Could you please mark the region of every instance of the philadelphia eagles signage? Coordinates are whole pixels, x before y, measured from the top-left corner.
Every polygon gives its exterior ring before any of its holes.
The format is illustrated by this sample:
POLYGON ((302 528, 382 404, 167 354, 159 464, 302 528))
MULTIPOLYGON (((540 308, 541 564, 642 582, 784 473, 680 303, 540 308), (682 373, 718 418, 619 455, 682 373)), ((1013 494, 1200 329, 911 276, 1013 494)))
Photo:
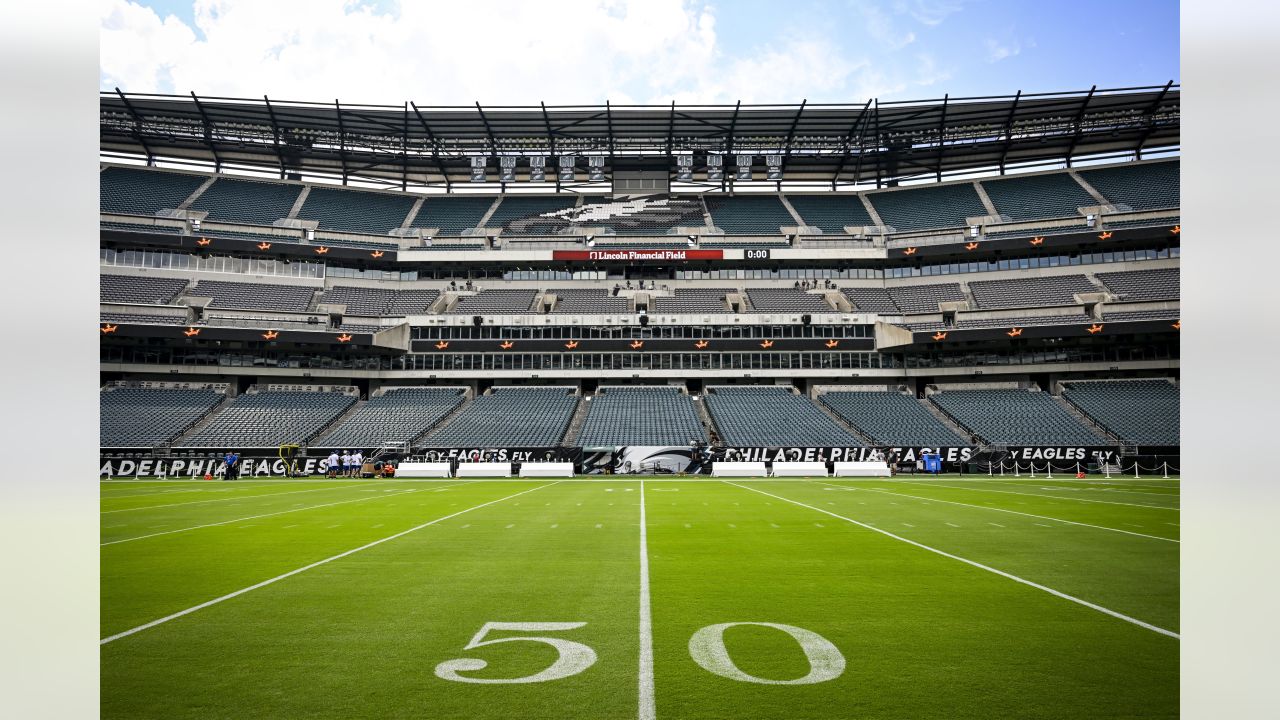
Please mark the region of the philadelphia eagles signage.
MULTIPOLYGON (((220 479, 225 471, 222 457, 199 458, 159 459, 139 457, 100 458, 100 477, 148 477, 201 479, 207 474, 220 479)), ((278 457, 241 457, 239 464, 239 477, 288 477, 286 462, 278 457)), ((327 459, 319 457, 297 459, 297 471, 303 475, 324 475, 327 470, 327 459)))
POLYGON ((900 463, 918 462, 923 454, 940 454, 943 462, 964 462, 971 457, 973 450, 968 447, 901 447, 883 448, 861 447, 726 447, 711 449, 712 461, 749 462, 871 462, 884 460, 888 451, 896 453, 900 463))

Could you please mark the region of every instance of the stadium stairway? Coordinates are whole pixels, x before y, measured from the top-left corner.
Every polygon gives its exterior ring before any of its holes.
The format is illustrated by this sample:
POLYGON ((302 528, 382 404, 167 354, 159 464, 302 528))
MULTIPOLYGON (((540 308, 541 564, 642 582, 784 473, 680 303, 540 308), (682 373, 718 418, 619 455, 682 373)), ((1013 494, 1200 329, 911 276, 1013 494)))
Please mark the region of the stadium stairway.
POLYGON ((1126 442, 1101 424, 1063 396, 1059 395, 1051 395, 1054 401, 1087 427, 1106 438, 1109 444, 1122 445, 1126 442))
POLYGON ((975 434, 960 424, 953 418, 935 404, 927 400, 921 400, 917 397, 917 402, 920 402, 925 408, 931 414, 961 439, 967 443, 975 434))
POLYGON ((427 435, 453 421, 453 419, 467 407, 474 397, 474 393, 471 388, 467 388, 463 394, 464 398, 453 410, 444 416, 438 421, 416 436, 410 442, 410 447, 417 447, 418 443, 427 435))
POLYGON ((367 400, 358 400, 347 409, 306 439, 305 444, 309 446, 312 441, 323 438, 332 430, 344 423, 367 404, 367 400))
POLYGON ((590 409, 590 404, 586 400, 586 395, 584 393, 579 395, 577 405, 571 419, 563 441, 564 445, 575 445, 577 441, 590 409))
POLYGON ((923 403, 927 410, 955 432, 961 439, 965 439, 974 445, 981 447, 986 445, 985 441, 973 430, 959 421, 934 402, 931 396, 927 395, 923 403))
POLYGON ((693 402, 696 414, 708 438, 713 431, 717 437, 722 437, 720 432, 703 401, 703 395, 699 395, 693 402))
POLYGON ((843 418, 831 410, 831 409, 826 403, 822 402, 815 396, 810 396, 811 401, 816 407, 833 420, 838 425, 860 440, 866 447, 875 447, 878 445, 877 441, 850 424, 843 418))
POLYGON ((229 394, 185 431, 177 437, 171 440, 168 444, 169 448, 176 447, 183 447, 189 439, 197 434, 213 421, 213 419, 235 400, 235 396, 229 394))

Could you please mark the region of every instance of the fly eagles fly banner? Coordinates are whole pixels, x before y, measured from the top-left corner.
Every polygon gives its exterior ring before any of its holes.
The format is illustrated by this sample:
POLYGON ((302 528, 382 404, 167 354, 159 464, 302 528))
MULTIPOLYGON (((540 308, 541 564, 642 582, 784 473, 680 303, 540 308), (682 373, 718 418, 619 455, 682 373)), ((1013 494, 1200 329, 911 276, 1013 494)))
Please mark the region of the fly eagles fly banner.
POLYGON ((532 462, 578 462, 581 458, 581 448, 572 447, 500 448, 427 448, 415 453, 414 457, 423 462, 448 462, 452 460, 463 462, 511 462, 515 463, 532 462))

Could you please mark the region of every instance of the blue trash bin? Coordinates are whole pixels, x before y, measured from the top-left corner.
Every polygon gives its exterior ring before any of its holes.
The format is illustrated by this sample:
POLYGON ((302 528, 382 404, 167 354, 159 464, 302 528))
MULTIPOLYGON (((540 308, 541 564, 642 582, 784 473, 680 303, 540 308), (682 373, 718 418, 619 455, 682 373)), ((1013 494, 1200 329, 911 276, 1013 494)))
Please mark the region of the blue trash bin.
POLYGON ((936 453, 926 453, 922 455, 925 473, 939 474, 942 470, 941 455, 936 453))

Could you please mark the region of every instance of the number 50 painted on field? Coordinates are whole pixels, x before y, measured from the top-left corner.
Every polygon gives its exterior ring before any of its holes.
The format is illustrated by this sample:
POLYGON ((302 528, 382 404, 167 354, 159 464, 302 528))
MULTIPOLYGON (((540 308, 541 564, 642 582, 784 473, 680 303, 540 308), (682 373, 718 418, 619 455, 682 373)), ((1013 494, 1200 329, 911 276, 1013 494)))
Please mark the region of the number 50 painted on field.
MULTIPOLYGON (((833 644, 814 632, 790 625, 762 622, 733 622, 707 626, 694 633, 689 642, 689 652, 695 662, 709 672, 728 679, 759 684, 790 685, 814 684, 835 679, 842 674, 846 666, 845 658, 833 644), (809 672, 803 677, 790 680, 770 680, 751 675, 738 668, 730 656, 724 641, 725 630, 737 626, 758 626, 776 629, 790 636, 798 642, 810 666, 809 672)), ((486 660, 475 658, 461 658, 441 662, 435 669, 435 674, 442 679, 458 682, 481 684, 515 684, 543 682, 565 678, 581 673, 597 661, 595 650, 584 644, 560 638, 528 635, 485 640, 490 631, 553 632, 572 630, 585 626, 586 622, 486 622, 463 649, 468 650, 502 643, 521 642, 545 643, 556 649, 558 657, 550 666, 536 674, 515 678, 486 679, 461 675, 461 671, 481 670, 489 666, 486 660)))

